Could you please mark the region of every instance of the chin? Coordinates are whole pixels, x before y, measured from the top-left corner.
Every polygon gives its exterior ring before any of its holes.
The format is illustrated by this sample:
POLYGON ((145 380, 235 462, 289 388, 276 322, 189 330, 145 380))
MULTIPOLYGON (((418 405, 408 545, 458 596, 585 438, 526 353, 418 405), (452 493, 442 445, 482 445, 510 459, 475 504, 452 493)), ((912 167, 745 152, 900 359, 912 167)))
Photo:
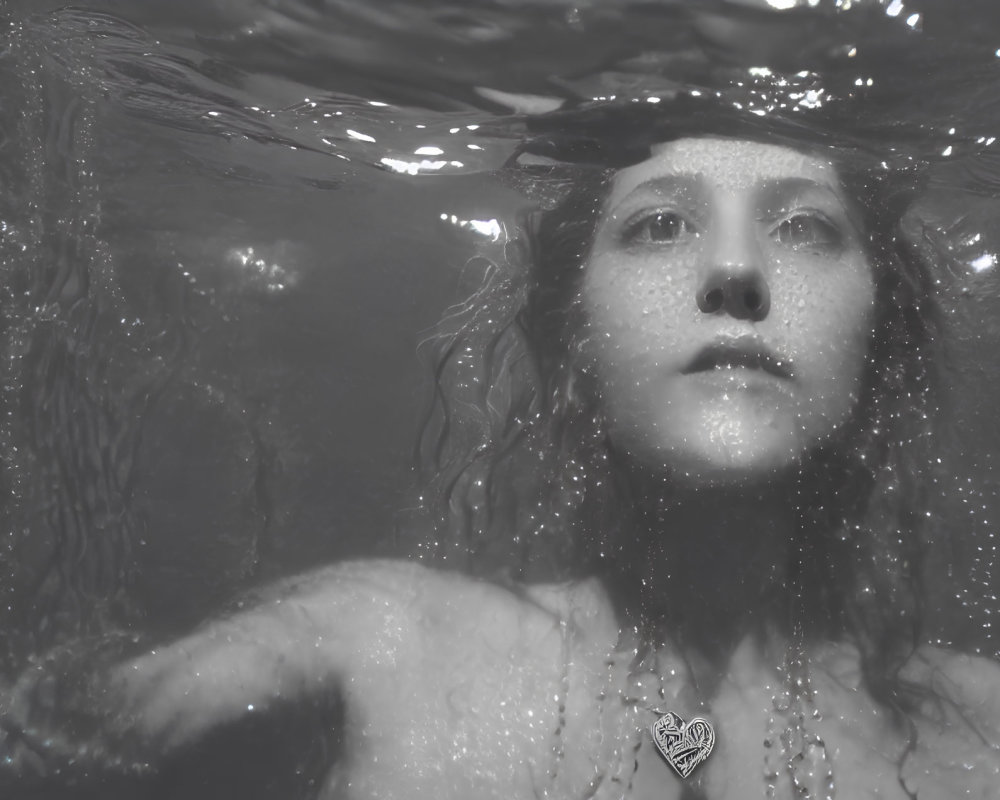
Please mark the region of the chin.
POLYGON ((793 437, 775 436, 735 442, 704 441, 700 442, 690 440, 669 444, 652 452, 637 455, 646 467, 668 474, 674 484, 693 488, 706 487, 743 487, 773 483, 781 480, 801 463, 807 448, 793 437))
POLYGON ((785 458, 733 463, 698 463, 681 468, 674 465, 665 466, 675 484, 682 487, 697 488, 744 488, 762 485, 770 485, 783 480, 801 463, 799 458, 793 459, 785 458))

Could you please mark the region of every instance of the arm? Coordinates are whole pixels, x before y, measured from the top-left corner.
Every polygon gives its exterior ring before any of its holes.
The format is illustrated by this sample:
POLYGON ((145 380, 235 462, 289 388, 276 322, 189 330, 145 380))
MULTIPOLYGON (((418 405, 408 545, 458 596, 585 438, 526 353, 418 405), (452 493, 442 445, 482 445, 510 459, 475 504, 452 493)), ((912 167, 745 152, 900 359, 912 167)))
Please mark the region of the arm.
POLYGON ((275 770, 256 763, 275 748, 252 743, 258 732, 296 757, 310 747, 319 753, 317 780, 322 795, 401 800, 533 797, 545 793, 581 797, 609 761, 604 750, 619 743, 603 739, 594 701, 608 681, 607 657, 618 629, 608 603, 592 584, 517 593, 486 583, 406 562, 348 562, 279 584, 227 617, 210 621, 189 636, 103 670, 91 684, 110 739, 141 753, 169 780, 178 774, 212 775, 213 782, 199 784, 199 790, 225 786, 228 795, 255 765, 259 775, 274 776, 275 770), (559 759, 558 784, 552 774, 557 744, 566 751, 559 759))
POLYGON ((166 755, 198 751, 224 731, 270 717, 283 708, 332 708, 329 717, 313 714, 317 737, 325 735, 342 743, 321 782, 328 793, 381 799, 533 797, 548 775, 553 733, 558 724, 558 703, 553 700, 563 675, 563 639, 559 616, 533 601, 487 583, 402 562, 349 562, 283 583, 259 598, 256 603, 226 618, 210 622, 194 634, 115 668, 105 683, 107 707, 125 709, 118 726, 166 755))
POLYGON ((266 712, 274 703, 287 703, 326 692, 351 691, 345 676, 383 671, 394 662, 412 662, 418 657, 414 632, 420 627, 429 572, 404 562, 349 562, 280 583, 253 600, 245 610, 208 622, 193 634, 114 668, 106 683, 106 692, 120 704, 124 725, 157 744, 158 749, 167 752, 199 738, 210 729, 250 714, 266 712))
MULTIPOLYGON (((275 763, 275 744, 290 751, 283 764, 298 769, 297 753, 324 739, 335 739, 343 711, 344 674, 353 672, 356 658, 377 658, 391 640, 378 627, 413 628, 401 616, 418 611, 422 571, 403 563, 345 564, 287 580, 240 604, 247 609, 207 623, 189 636, 131 659, 140 644, 126 631, 75 641, 34 657, 12 683, 0 686, 0 796, 10 787, 21 796, 37 787, 41 797, 54 798, 69 787, 141 786, 155 780, 158 773, 176 771, 195 763, 222 761, 235 742, 275 763)), ((263 773, 262 758, 253 761, 263 773)), ((147 794, 138 790, 122 796, 147 794)))

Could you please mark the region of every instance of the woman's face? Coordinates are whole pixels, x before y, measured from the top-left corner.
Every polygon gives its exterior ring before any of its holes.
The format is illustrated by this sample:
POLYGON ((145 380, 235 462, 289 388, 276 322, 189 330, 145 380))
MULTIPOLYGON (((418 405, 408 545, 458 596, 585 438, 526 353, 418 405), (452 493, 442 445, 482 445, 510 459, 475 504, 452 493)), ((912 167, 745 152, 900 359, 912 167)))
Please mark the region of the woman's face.
POLYGON ((849 417, 856 402, 872 331, 874 292, 872 270, 863 248, 858 216, 845 197, 836 170, 825 160, 784 147, 747 141, 697 137, 657 146, 648 160, 618 172, 601 215, 585 271, 583 297, 588 320, 588 345, 615 447, 654 467, 669 467, 676 477, 714 484, 760 477, 790 464, 849 417))

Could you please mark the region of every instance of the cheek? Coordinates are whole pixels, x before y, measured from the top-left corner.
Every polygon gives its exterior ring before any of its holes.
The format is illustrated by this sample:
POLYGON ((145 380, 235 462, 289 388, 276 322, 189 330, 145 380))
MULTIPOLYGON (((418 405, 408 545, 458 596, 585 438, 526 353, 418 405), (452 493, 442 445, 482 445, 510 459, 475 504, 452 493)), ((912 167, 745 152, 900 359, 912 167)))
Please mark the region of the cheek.
POLYGON ((588 367, 597 380, 601 407, 612 437, 623 450, 639 457, 652 453, 655 463, 660 463, 663 447, 674 433, 686 427, 680 416, 685 399, 677 394, 670 379, 685 363, 696 340, 698 308, 695 299, 695 260, 625 257, 619 256, 592 260, 585 275, 581 297, 587 321, 584 353, 588 367))
POLYGON ((824 419, 819 422, 839 424, 853 411, 871 342, 871 331, 874 314, 874 288, 869 267, 863 260, 847 267, 815 275, 808 285, 795 292, 798 300, 791 301, 793 323, 789 331, 793 353, 809 402, 824 419))
POLYGON ((697 310, 694 298, 694 258, 685 258, 604 256, 595 258, 587 267, 582 297, 591 336, 591 350, 602 373, 613 373, 634 367, 640 362, 646 367, 670 357, 685 338, 691 335, 691 324, 697 310))

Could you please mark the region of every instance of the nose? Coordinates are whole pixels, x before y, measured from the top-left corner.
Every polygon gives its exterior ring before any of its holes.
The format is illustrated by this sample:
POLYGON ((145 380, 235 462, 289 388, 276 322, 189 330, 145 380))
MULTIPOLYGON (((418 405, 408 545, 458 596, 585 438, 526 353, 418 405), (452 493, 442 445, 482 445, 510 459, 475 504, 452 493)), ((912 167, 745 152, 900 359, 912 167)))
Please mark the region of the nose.
POLYGON ((701 312, 708 314, 725 313, 737 319, 757 322, 766 318, 770 309, 770 291, 765 277, 759 268, 743 266, 723 266, 711 269, 699 287, 697 295, 697 305, 701 312))
POLYGON ((701 312, 707 314, 725 313, 736 319, 758 322, 766 318, 770 310, 770 291, 763 267, 765 257, 757 236, 757 225, 751 202, 741 193, 719 195, 708 240, 700 283, 697 289, 697 305, 701 312))

